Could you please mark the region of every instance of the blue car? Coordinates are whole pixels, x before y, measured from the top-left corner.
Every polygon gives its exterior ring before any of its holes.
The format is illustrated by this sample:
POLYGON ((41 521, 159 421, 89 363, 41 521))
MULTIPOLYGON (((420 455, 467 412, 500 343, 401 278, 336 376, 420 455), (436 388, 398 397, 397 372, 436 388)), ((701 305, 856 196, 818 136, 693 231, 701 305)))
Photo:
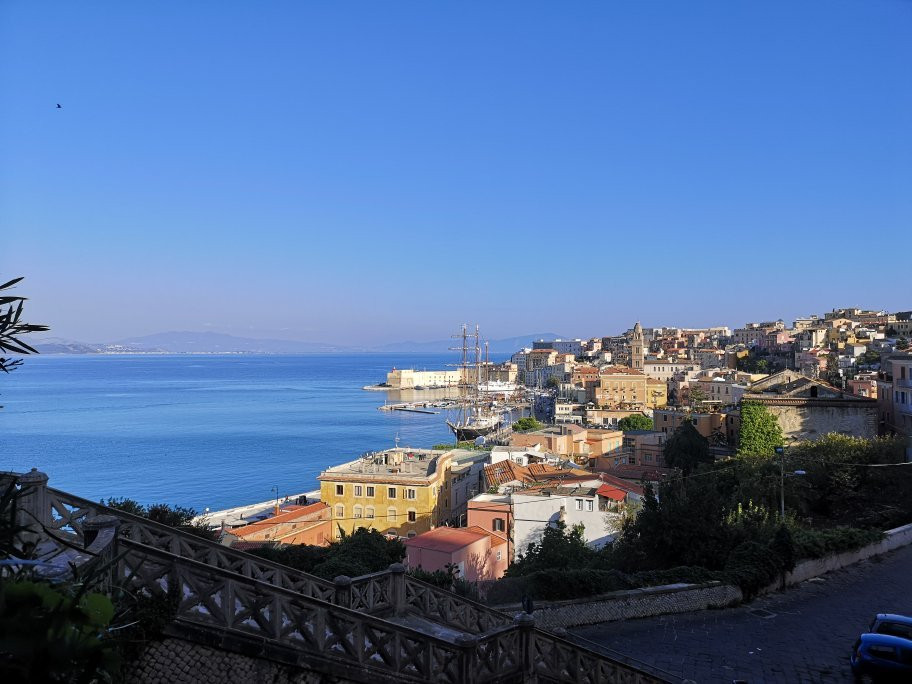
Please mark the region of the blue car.
POLYGON ((877 614, 868 631, 872 633, 885 634, 900 637, 905 639, 912 640, 912 617, 895 614, 877 614))
POLYGON ((851 657, 851 666, 856 680, 861 681, 886 682, 912 682, 912 640, 883 633, 865 633, 860 636, 853 649, 851 657))

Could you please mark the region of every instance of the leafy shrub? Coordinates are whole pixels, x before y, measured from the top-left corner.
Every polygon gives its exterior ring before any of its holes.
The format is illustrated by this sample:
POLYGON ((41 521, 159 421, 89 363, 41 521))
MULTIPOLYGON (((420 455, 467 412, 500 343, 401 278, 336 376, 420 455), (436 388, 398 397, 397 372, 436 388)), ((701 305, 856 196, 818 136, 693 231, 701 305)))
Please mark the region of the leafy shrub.
POLYGON ((793 534, 796 553, 797 558, 808 558, 813 559, 857 549, 883 539, 884 535, 881 530, 870 530, 847 527, 838 527, 829 529, 819 529, 797 528, 793 534))
POLYGON ((736 584, 741 588, 746 599, 755 596, 759 590, 776 580, 784 566, 783 561, 770 548, 751 541, 746 541, 739 545, 731 552, 725 567, 725 574, 736 584))

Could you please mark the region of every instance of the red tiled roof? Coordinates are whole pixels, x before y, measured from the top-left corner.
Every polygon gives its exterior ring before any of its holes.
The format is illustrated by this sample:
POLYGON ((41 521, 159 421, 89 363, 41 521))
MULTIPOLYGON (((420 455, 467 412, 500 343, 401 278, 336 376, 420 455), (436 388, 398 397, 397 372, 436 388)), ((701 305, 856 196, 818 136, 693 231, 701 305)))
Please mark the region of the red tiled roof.
POLYGON ((451 553, 478 541, 488 535, 482 528, 461 528, 439 527, 404 541, 406 547, 414 547, 447 553, 451 553))
POLYGON ((613 475, 606 473, 600 473, 599 479, 611 487, 640 495, 644 493, 643 487, 637 484, 613 475))
POLYGON ((507 543, 506 538, 500 536, 491 531, 486 530, 479 526, 470 526, 464 529, 486 535, 491 538, 491 547, 502 545, 507 543))
POLYGON ((330 508, 325 502, 317 502, 305 506, 295 505, 291 505, 283 507, 279 514, 232 530, 232 534, 242 537, 255 533, 276 525, 293 522, 312 522, 310 521, 301 521, 300 518, 309 515, 318 515, 321 511, 330 508))
POLYGON ((622 501, 626 500, 627 492, 607 484, 603 484, 598 488, 597 493, 600 496, 612 499, 616 501, 622 501))

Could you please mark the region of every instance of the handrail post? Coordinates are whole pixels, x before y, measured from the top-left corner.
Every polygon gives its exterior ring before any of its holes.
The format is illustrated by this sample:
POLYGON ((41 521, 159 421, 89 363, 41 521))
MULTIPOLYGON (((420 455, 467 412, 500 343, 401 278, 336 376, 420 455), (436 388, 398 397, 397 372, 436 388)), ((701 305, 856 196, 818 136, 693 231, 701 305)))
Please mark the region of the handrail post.
POLYGON ((531 614, 525 613, 519 613, 514 619, 514 623, 518 631, 520 658, 521 656, 522 678, 522 682, 537 682, 535 670, 534 653, 534 643, 535 619, 531 614))
POLYGON ((24 529, 19 535, 25 545, 37 545, 45 532, 45 528, 49 527, 51 520, 50 504, 47 489, 48 475, 34 468, 19 477, 20 489, 20 497, 18 503, 18 524, 24 529))
POLYGON ((405 583, 406 567, 401 563, 394 563, 389 566, 390 588, 390 598, 393 608, 393 612, 395 616, 403 616, 406 612, 406 590, 405 583))
POLYGON ((477 680, 477 662, 476 664, 478 639, 475 635, 461 634, 455 638, 455 643, 462 651, 460 656, 459 671, 459 682, 466 684, 474 684, 477 680))
POLYGON ((335 588, 335 592, 334 601, 335 605, 346 608, 350 608, 352 601, 352 578, 344 575, 339 575, 333 581, 335 588))

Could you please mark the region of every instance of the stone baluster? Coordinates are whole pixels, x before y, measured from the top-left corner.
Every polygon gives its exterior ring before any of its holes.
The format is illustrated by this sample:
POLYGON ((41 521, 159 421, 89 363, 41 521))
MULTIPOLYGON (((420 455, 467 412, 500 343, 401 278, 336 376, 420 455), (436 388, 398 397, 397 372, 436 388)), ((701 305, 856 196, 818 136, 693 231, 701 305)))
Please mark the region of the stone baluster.
POLYGON ((477 651, 478 637, 467 634, 460 634, 455 639, 455 643, 462 651, 459 660, 459 681, 463 684, 474 684, 477 679, 477 651))
POLYGON ((352 578, 344 575, 340 575, 333 580, 335 587, 335 594, 333 603, 341 607, 350 608, 352 603, 352 578))
POLYGON ((83 524, 83 547, 95 556, 96 567, 105 574, 100 579, 100 588, 104 591, 109 591, 116 580, 116 568, 113 563, 118 553, 118 532, 121 525, 120 519, 115 516, 107 515, 101 515, 86 520, 83 524))
POLYGON ((537 682, 537 678, 535 670, 534 653, 535 623, 535 619, 531 614, 525 613, 520 613, 514 617, 514 623, 519 633, 519 651, 521 655, 522 681, 525 683, 532 683, 537 682))
POLYGON ((401 563, 394 563, 389 566, 390 580, 390 598, 395 616, 403 616, 406 612, 406 590, 405 583, 406 567, 401 563))
POLYGON ((51 520, 50 503, 47 490, 48 475, 32 467, 31 471, 20 476, 19 481, 21 489, 18 504, 17 522, 23 529, 19 536, 24 546, 35 547, 45 534, 44 529, 50 526, 51 520))

